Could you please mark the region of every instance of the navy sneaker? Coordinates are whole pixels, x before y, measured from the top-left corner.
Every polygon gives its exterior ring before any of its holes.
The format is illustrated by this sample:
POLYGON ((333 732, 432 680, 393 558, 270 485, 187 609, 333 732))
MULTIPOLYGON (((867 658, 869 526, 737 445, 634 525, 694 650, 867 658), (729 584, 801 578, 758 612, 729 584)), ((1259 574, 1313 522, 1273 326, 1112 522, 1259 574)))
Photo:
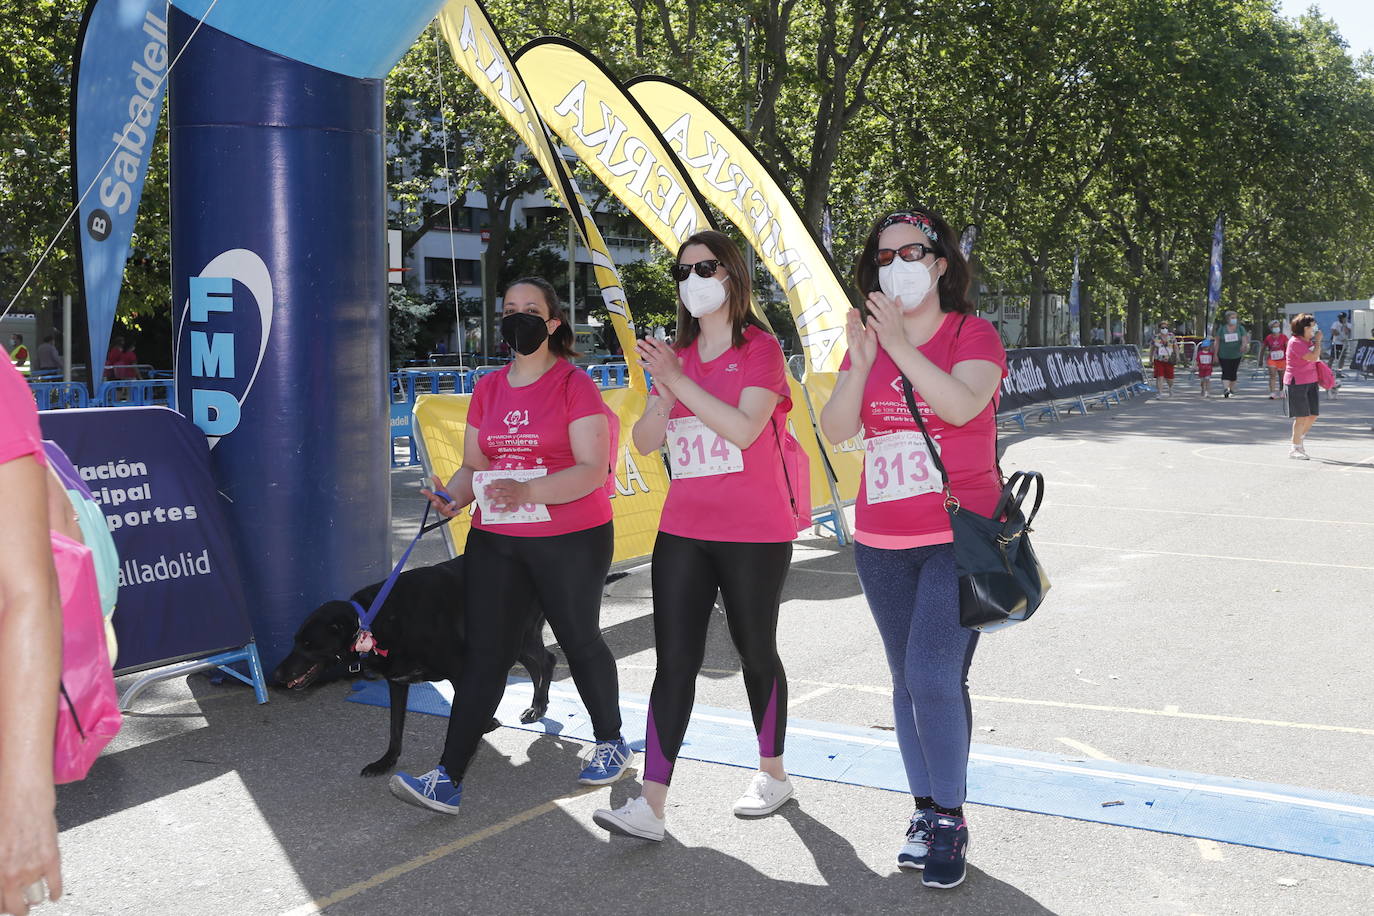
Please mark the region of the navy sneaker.
POLYGON ((461 783, 455 785, 441 764, 427 773, 417 777, 401 772, 394 773, 389 783, 390 791, 403 801, 446 814, 458 814, 463 789, 461 783))
POLYGON ((597 743, 587 764, 580 773, 578 780, 582 785, 604 785, 613 783, 623 776, 634 756, 634 752, 622 737, 611 741, 597 743))
POLYGON ((936 813, 933 808, 918 809, 912 815, 905 842, 898 856, 899 868, 919 870, 924 868, 929 850, 936 817, 936 813))
POLYGON ((921 881, 927 887, 954 888, 964 881, 966 873, 965 861, 968 847, 968 830, 965 818, 939 814, 935 815, 930 844, 921 881))

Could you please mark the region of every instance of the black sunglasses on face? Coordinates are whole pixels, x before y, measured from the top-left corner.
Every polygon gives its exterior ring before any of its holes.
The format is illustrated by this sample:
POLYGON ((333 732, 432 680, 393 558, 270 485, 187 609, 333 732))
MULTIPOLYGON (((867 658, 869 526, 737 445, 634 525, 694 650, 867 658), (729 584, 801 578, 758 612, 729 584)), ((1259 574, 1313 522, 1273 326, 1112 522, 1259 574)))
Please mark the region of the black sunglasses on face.
POLYGON ((694 271, 702 278, 710 278, 714 276, 720 265, 719 259, 709 259, 690 264, 679 263, 672 265, 671 272, 674 279, 679 283, 687 280, 690 274, 694 271))
POLYGON ((913 262, 922 260, 927 254, 937 254, 935 248, 919 243, 912 243, 895 250, 883 248, 878 249, 875 254, 875 263, 880 267, 890 265, 896 256, 900 256, 904 261, 913 262))

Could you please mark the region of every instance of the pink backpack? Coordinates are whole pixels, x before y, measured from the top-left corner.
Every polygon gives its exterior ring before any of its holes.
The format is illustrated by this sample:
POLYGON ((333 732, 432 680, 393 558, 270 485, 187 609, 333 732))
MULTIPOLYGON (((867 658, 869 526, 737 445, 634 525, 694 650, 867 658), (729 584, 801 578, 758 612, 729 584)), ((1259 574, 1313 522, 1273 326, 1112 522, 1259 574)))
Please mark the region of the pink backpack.
POLYGON ((83 779, 100 753, 118 732, 122 723, 107 646, 105 626, 91 549, 57 532, 50 532, 54 563, 59 581, 63 620, 63 658, 54 751, 54 783, 63 784, 83 779))

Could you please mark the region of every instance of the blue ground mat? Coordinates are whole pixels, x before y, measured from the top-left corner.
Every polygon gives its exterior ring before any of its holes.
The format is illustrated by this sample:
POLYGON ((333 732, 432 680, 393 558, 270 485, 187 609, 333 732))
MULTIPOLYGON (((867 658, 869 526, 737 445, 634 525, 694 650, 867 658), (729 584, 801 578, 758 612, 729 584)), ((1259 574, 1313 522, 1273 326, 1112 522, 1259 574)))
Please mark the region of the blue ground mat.
MULTIPOLYGON (((1358 796, 1113 762, 1095 761, 988 745, 972 746, 967 799, 972 803, 1131 827, 1374 866, 1374 799, 1358 796)), ((890 731, 792 718, 787 725, 786 766, 792 775, 907 793, 907 786, 895 738, 890 731)), ((679 757, 752 769, 758 763, 751 717, 737 711, 696 706, 679 757)), ((549 712, 540 722, 519 724, 519 714, 529 705, 531 686, 527 680, 512 678, 496 717, 507 726, 584 741, 593 741, 592 726, 574 691, 558 685, 551 691, 549 712)), ((451 693, 448 683, 414 685, 407 708, 418 713, 448 716, 451 693)), ((621 695, 624 733, 642 750, 647 711, 647 697, 621 695)), ((385 682, 359 682, 349 701, 385 707, 389 701, 385 682)))

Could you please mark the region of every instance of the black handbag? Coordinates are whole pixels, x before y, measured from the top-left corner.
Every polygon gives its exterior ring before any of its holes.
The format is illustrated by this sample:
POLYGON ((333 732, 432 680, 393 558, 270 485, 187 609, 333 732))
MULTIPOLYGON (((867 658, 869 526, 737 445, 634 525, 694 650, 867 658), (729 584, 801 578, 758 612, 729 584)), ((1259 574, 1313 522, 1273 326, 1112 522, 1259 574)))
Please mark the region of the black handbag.
POLYGON ((1027 620, 1037 609, 1050 587, 1049 581, 1035 554, 1029 539, 1030 526, 1043 500, 1044 483, 1040 472, 1016 471, 1006 483, 991 519, 962 507, 949 489, 949 479, 938 450, 930 436, 916 404, 911 384, 903 375, 902 384, 907 404, 921 431, 934 464, 942 476, 945 506, 950 519, 959 580, 961 626, 984 633, 1027 620), (1028 517, 1021 509, 1032 488, 1036 493, 1028 517))

